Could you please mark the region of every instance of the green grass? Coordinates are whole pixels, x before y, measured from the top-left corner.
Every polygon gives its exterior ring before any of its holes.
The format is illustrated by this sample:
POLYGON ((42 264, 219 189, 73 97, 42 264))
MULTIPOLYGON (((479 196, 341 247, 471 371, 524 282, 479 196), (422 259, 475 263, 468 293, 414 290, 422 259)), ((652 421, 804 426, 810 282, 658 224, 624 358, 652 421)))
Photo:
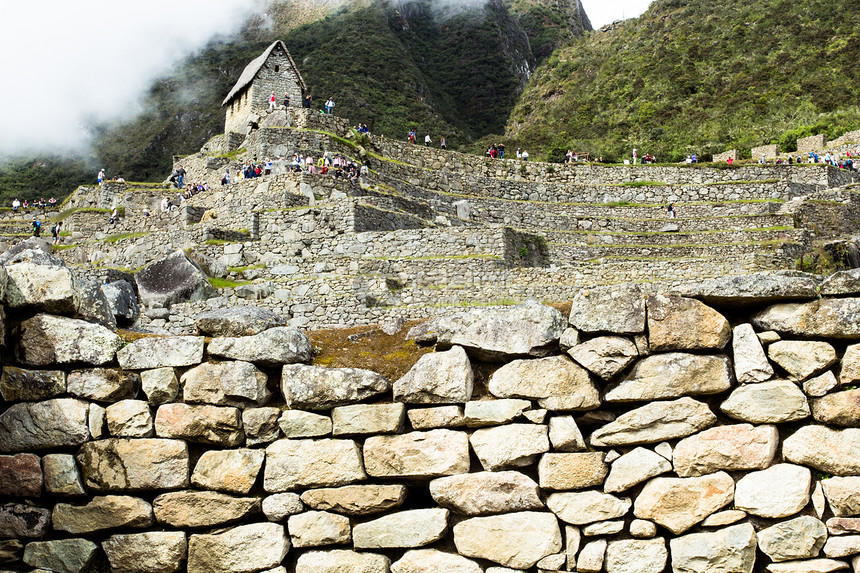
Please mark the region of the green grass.
POLYGON ((633 181, 629 182, 625 182, 614 184, 610 184, 611 186, 630 187, 635 187, 658 186, 668 186, 670 185, 664 182, 654 181, 633 181))
POLYGON ((229 288, 233 288, 251 283, 251 281, 233 281, 233 280, 216 277, 209 277, 209 281, 212 286, 219 289, 229 288))
POLYGON ((106 237, 102 240, 103 242, 113 244, 121 240, 126 239, 143 237, 148 235, 148 232, 136 232, 132 233, 125 233, 110 235, 106 237))

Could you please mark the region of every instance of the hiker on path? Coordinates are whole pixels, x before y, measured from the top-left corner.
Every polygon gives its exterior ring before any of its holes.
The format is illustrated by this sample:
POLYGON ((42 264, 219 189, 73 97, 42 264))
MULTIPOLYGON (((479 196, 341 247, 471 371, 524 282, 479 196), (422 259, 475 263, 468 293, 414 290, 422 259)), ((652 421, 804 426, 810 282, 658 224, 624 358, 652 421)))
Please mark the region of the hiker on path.
POLYGON ((424 141, 425 147, 429 146, 432 142, 429 133, 425 135, 425 137, 424 141))
POLYGON ((290 97, 289 92, 285 92, 284 96, 283 97, 283 104, 285 108, 289 108, 290 106, 290 97))
POLYGON ((274 91, 272 91, 269 98, 269 112, 271 112, 275 110, 276 106, 276 96, 274 91))
POLYGON ((667 210, 671 219, 676 219, 676 213, 674 205, 674 203, 671 203, 667 206, 667 210))
POLYGON ((441 137, 440 142, 440 148, 444 150, 448 150, 447 149, 446 141, 444 137, 441 137))
POLYGON ((105 179, 105 170, 103 167, 99 172, 97 176, 97 180, 99 185, 102 185, 105 179))
POLYGON ((62 226, 62 220, 53 225, 51 229, 51 233, 53 238, 53 245, 57 245, 59 244, 61 228, 62 226))
POLYGON ((34 216, 32 221, 33 231, 33 235, 34 237, 38 237, 40 236, 41 226, 41 222, 37 220, 38 219, 34 216))

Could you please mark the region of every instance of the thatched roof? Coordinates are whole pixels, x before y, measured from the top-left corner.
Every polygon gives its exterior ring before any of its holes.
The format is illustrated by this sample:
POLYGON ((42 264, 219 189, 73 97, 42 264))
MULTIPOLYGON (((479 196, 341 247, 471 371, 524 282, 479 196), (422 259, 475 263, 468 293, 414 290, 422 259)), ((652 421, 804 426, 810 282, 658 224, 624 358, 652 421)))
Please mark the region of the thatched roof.
POLYGON ((283 50, 298 79, 299 84, 304 92, 306 90, 306 86, 292 58, 283 41, 279 40, 272 44, 259 56, 249 63, 243 71, 240 77, 223 102, 221 106, 229 104, 232 99, 255 79, 256 75, 263 66, 275 48, 280 46, 283 50))

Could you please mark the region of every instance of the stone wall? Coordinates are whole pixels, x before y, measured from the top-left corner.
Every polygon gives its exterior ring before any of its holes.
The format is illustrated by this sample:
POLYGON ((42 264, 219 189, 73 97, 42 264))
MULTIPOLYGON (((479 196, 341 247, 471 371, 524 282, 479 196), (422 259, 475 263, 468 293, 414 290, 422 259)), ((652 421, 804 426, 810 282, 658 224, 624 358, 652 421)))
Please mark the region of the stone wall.
POLYGON ((827 146, 827 140, 825 134, 820 134, 802 138, 797 140, 797 153, 802 153, 807 154, 810 152, 822 149, 827 146))
POLYGON ((719 154, 715 154, 713 157, 713 162, 727 162, 731 157, 732 161, 738 161, 740 158, 740 152, 736 149, 732 149, 719 154))
POLYGON ((751 153, 751 157, 756 161, 763 157, 767 159, 776 159, 780 153, 779 145, 766 145, 752 148, 751 153))
POLYGON ((279 316, 248 306, 197 317, 195 336, 121 338, 109 328, 82 318, 80 281, 50 259, 26 257, 0 268, 5 360, 0 378, 0 551, 6 571, 105 572, 439 572, 500 573, 504 571, 642 573, 832 571, 860 565, 860 473, 858 392, 860 375, 860 273, 851 270, 822 280, 795 272, 674 283, 661 295, 631 283, 581 290, 572 297, 569 314, 534 302, 506 309, 476 309, 416 326, 406 338, 435 347, 390 380, 371 370, 317 366, 309 338, 279 316))

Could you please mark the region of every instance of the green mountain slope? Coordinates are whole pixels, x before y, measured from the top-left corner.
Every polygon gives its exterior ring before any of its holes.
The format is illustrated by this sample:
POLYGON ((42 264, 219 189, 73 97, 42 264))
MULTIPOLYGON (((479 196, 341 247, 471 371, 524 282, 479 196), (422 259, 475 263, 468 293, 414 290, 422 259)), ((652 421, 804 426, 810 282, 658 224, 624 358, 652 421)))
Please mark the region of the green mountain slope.
POLYGON ((779 0, 710 2, 703 0, 657 0, 641 18, 625 22, 609 32, 592 32, 558 50, 537 69, 507 124, 507 135, 519 145, 542 150, 555 159, 568 147, 617 160, 629 155, 632 148, 655 154, 662 161, 677 161, 692 152, 707 154, 779 141, 787 151, 798 136, 826 132, 834 135, 860 127, 860 71, 856 58, 860 44, 860 14, 848 0, 811 0, 800 3, 779 0))

